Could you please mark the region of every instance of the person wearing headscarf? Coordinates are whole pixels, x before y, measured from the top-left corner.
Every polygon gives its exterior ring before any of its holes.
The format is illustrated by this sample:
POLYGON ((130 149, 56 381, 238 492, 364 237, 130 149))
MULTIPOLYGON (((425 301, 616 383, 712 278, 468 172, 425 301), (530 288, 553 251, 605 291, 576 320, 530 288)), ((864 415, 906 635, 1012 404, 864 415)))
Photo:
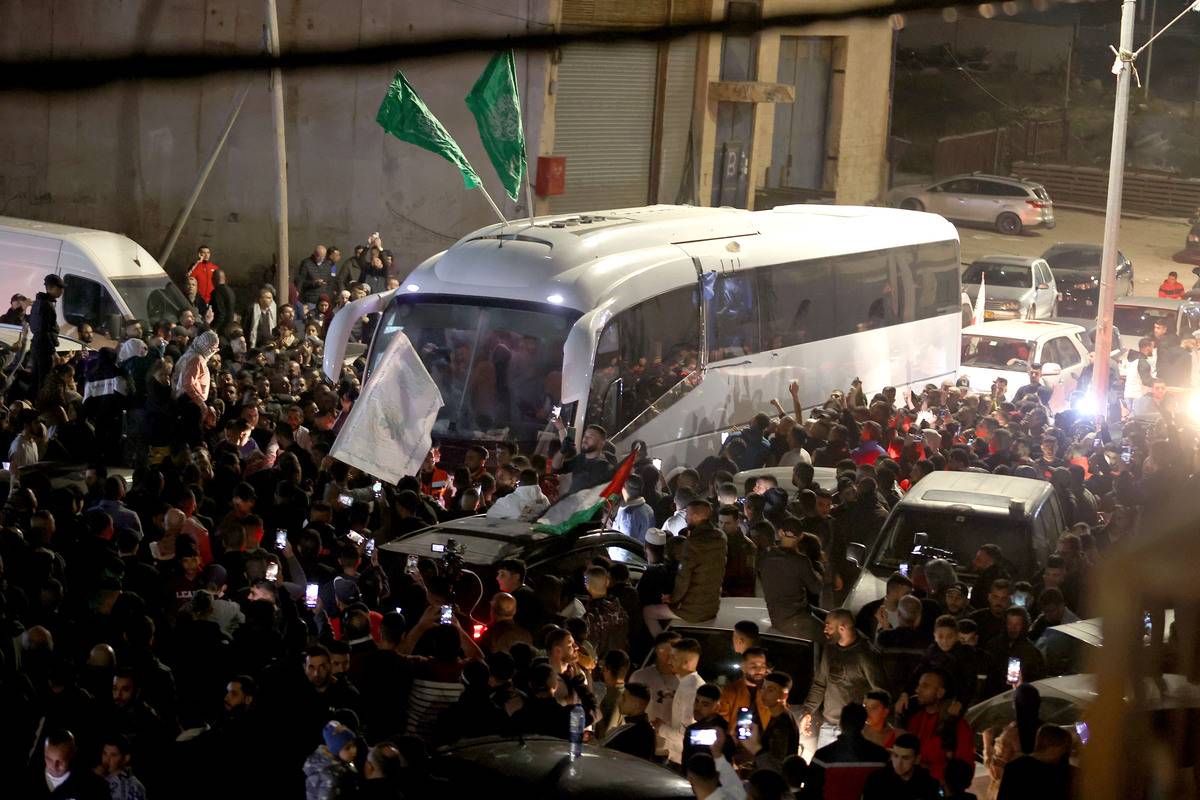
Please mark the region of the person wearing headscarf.
POLYGON ((176 366, 173 384, 173 393, 179 410, 181 427, 190 446, 198 444, 203 435, 203 426, 206 421, 215 422, 215 416, 207 402, 211 387, 211 377, 207 361, 219 350, 219 337, 214 331, 205 331, 196 338, 176 366))

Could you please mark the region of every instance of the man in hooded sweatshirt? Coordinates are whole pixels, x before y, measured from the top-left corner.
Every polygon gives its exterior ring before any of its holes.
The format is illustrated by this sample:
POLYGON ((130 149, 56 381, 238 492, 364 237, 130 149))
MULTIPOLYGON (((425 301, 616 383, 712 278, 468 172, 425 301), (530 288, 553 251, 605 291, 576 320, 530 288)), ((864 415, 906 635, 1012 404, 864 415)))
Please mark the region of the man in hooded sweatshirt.
POLYGON ((44 280, 45 291, 37 293, 29 316, 31 339, 32 373, 33 385, 36 389, 44 384, 53 366, 55 350, 59 344, 57 318, 55 303, 63 295, 64 283, 61 277, 56 274, 48 274, 44 280))

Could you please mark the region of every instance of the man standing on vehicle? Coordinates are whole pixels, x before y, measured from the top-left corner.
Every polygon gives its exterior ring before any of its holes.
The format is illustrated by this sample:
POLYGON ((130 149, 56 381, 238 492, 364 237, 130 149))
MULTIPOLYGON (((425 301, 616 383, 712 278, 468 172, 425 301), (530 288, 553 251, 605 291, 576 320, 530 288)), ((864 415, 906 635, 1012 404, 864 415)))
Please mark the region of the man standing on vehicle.
POLYGON ((808 594, 819 595, 822 587, 822 577, 808 557, 798 552, 803 523, 793 517, 788 517, 780 524, 778 546, 759 555, 757 567, 770 619, 773 627, 788 634, 813 641, 820 641, 817 637, 821 626, 810 610, 808 594))
POLYGON ((300 288, 302 301, 307 307, 315 304, 319 301, 321 293, 327 293, 334 283, 333 264, 327 257, 327 250, 324 245, 318 244, 311 255, 305 258, 300 265, 300 288))
POLYGON ((1151 362, 1155 350, 1156 340, 1150 337, 1144 337, 1139 340, 1137 350, 1132 350, 1127 354, 1126 359, 1124 398, 1127 408, 1131 409, 1138 399, 1151 390, 1153 379, 1153 368, 1151 362))
POLYGON ((10 309, 0 316, 0 323, 7 324, 21 325, 25 321, 29 300, 22 294, 18 293, 11 296, 10 309))
POLYGON ((211 248, 205 244, 201 244, 197 252, 197 260, 189 270, 188 276, 196 278, 197 284, 197 293, 203 298, 206 303, 210 303, 215 284, 213 276, 219 268, 211 259, 211 248))
POLYGON ((1032 363, 1029 368, 1029 383, 1017 389, 1012 402, 1017 405, 1027 399, 1033 399, 1045 406, 1049 404, 1053 390, 1042 382, 1042 363, 1032 363))
POLYGON ((40 388, 47 379, 54 364, 54 354, 59 343, 56 307, 56 301, 63 295, 64 283, 61 277, 56 274, 48 274, 44 280, 45 291, 37 293, 29 318, 31 338, 31 351, 33 384, 35 388, 40 388))
POLYGON ((568 437, 568 431, 562 420, 556 418, 554 423, 557 429, 562 448, 560 452, 563 462, 559 471, 560 475, 567 474, 571 476, 569 491, 573 492, 603 484, 611 479, 616 470, 616 463, 614 458, 605 448, 607 433, 604 428, 598 425, 588 425, 585 429, 578 453, 573 441, 568 437))
POLYGON ((801 722, 801 732, 807 739, 805 752, 812 752, 834 741, 838 735, 841 710, 848 703, 863 703, 868 691, 884 687, 886 680, 879 652, 870 642, 859 636, 855 628, 854 614, 843 608, 829 612, 824 630, 828 645, 823 649, 819 665, 804 705, 806 713, 801 722))
POLYGON ((236 298, 232 288, 228 286, 224 271, 218 269, 213 272, 213 289, 209 305, 213 313, 212 329, 223 337, 227 335, 229 325, 234 321, 236 298))

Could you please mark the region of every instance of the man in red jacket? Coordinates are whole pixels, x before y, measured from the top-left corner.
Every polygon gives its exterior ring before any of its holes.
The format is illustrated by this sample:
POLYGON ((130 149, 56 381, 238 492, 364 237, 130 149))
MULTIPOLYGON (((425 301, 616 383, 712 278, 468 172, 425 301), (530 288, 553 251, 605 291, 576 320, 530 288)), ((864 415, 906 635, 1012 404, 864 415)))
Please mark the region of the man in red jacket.
POLYGON ((945 697, 947 693, 947 676, 939 670, 931 670, 920 674, 915 694, 917 709, 910 715, 905 728, 920 739, 919 762, 938 781, 942 780, 946 765, 950 758, 958 758, 973 764, 974 754, 974 744, 973 733, 963 718, 950 716, 945 708, 945 697))
POLYGON ((1186 289, 1182 283, 1178 281, 1178 273, 1174 271, 1169 271, 1167 278, 1160 285, 1158 292, 1158 297, 1163 298, 1176 299, 1180 299, 1184 296, 1186 289))
POLYGON ((211 259, 211 247, 202 244, 198 249, 197 260, 189 270, 188 275, 197 279, 197 292, 207 303, 211 302, 212 293, 215 285, 213 275, 219 268, 211 259))

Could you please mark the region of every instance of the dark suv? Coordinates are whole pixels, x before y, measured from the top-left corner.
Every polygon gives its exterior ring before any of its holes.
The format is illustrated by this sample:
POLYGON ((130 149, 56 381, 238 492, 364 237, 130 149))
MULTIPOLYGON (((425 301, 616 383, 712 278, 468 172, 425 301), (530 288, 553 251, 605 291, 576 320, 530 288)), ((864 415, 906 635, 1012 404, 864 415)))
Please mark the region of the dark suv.
MULTIPOLYGON (((1043 253, 1042 257, 1049 265, 1061 296, 1058 305, 1057 313, 1062 316, 1075 317, 1095 317, 1097 310, 1099 293, 1102 253, 1102 246, 1087 244, 1056 244, 1043 253)), ((1133 294, 1134 275, 1132 262, 1119 250, 1117 254, 1115 296, 1119 297, 1133 294)))

